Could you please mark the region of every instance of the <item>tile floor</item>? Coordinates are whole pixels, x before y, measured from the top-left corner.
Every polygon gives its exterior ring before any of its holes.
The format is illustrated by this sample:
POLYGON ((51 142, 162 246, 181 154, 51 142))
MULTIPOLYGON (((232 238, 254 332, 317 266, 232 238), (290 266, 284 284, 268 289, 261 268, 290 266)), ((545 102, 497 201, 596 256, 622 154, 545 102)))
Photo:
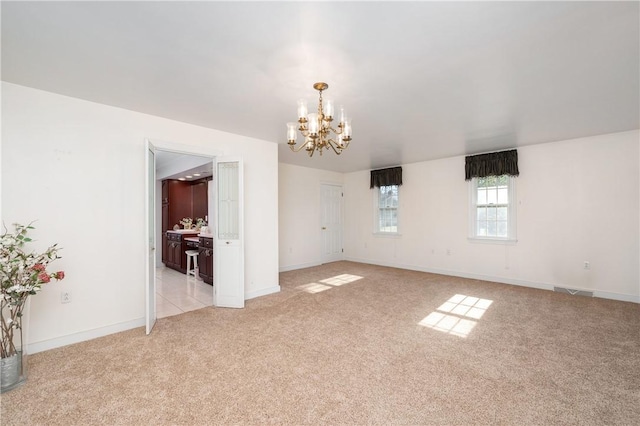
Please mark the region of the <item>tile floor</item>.
POLYGON ((208 306, 212 306, 213 298, 213 287, 194 277, 186 275, 162 265, 156 269, 156 308, 157 318, 162 318, 179 314, 189 311, 200 309, 208 306))

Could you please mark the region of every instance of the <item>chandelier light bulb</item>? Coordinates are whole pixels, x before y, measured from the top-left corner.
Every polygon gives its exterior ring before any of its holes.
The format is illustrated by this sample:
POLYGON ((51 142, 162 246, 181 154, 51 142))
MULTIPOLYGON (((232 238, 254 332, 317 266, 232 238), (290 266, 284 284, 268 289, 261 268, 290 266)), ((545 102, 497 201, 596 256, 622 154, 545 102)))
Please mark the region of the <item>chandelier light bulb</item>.
POLYGON ((342 136, 343 134, 343 139, 348 140, 351 138, 352 130, 351 123, 351 119, 347 119, 349 118, 345 119, 343 131, 342 136))
POLYGON ((291 122, 287 123, 287 138, 288 142, 294 142, 294 144, 297 137, 296 128, 296 124, 291 122))
POLYGON ((299 100, 298 101, 298 110, 297 108, 298 114, 298 119, 301 120, 306 120, 307 118, 307 112, 308 112, 307 108, 307 104, 306 100, 302 99, 301 99, 299 100))
POLYGON ((310 136, 314 137, 318 135, 319 129, 318 114, 316 113, 311 113, 309 114, 308 115, 308 128, 310 136))
POLYGON ((324 109, 323 113, 326 119, 330 121, 331 121, 334 115, 334 104, 332 100, 326 100, 324 104, 324 109))

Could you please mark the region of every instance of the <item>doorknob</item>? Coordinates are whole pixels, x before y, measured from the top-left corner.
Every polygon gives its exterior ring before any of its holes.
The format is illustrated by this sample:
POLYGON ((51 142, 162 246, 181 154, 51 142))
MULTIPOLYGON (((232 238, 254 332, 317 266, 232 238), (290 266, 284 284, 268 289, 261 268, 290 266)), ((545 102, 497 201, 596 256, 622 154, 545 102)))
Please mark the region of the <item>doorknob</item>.
POLYGON ((322 227, 322 230, 326 230, 326 227, 322 227))

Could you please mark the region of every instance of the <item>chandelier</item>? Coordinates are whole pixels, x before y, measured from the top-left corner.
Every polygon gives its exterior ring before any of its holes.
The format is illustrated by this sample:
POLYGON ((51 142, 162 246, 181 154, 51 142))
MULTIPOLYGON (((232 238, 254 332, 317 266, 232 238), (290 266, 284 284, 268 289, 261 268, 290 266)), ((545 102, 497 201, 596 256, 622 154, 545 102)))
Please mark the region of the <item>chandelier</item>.
POLYGON ((331 126, 334 117, 334 101, 328 100, 323 104, 322 92, 328 88, 328 84, 321 82, 313 84, 314 89, 319 90, 319 101, 317 113, 308 113, 307 108, 307 104, 305 100, 298 100, 298 129, 304 138, 304 142, 296 148, 297 131, 295 123, 287 123, 287 134, 288 144, 293 152, 299 152, 303 147, 311 157, 317 149, 322 156, 323 150, 331 148, 338 156, 347 148, 351 139, 351 120, 347 118, 343 107, 340 108, 340 120, 337 130, 331 126))

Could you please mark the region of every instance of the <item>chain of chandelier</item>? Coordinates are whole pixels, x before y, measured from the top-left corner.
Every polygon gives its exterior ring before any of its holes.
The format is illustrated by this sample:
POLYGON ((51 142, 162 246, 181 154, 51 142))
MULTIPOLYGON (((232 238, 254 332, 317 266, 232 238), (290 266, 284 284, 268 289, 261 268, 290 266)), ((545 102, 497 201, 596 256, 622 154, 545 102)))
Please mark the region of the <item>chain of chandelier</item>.
POLYGON ((328 88, 328 84, 321 82, 313 84, 314 89, 319 90, 319 101, 317 113, 308 113, 306 100, 298 100, 298 125, 296 130, 296 123, 287 123, 287 134, 288 144, 293 152, 298 152, 304 148, 310 157, 318 150, 321 156, 324 149, 328 150, 330 148, 338 155, 347 148, 351 140, 351 120, 346 116, 344 108, 340 107, 340 121, 336 129, 332 127, 332 122, 334 118, 334 101, 328 100, 323 104, 322 92, 328 88), (303 135, 304 140, 300 145, 296 147, 298 131, 303 135))

